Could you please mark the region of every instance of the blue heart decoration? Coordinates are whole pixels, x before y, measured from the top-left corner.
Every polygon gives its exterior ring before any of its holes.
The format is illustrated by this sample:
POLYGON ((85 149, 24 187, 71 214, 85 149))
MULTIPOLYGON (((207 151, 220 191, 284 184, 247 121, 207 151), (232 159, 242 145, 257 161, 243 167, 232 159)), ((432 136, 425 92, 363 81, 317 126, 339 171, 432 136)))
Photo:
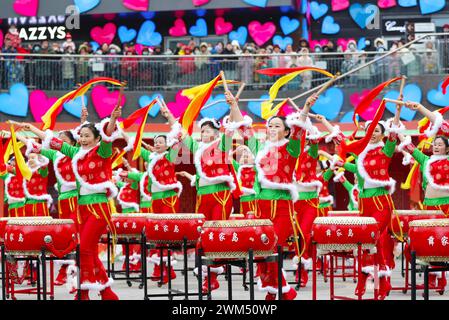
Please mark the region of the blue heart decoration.
POLYGON ((366 47, 366 39, 367 38, 363 37, 358 40, 357 49, 360 51, 365 49, 366 47))
POLYGON ((291 11, 294 11, 294 8, 291 6, 281 6, 280 9, 281 13, 287 13, 291 11))
MULTIPOLYGON (((220 102, 216 104, 204 109, 200 111, 201 116, 204 118, 214 118, 218 120, 222 118, 228 113, 230 109, 229 105, 225 102, 220 102)), ((209 100, 207 101, 206 106, 218 100, 225 100, 225 96, 224 94, 220 94, 215 96, 211 96, 209 100)))
POLYGON ((150 20, 154 18, 156 14, 154 11, 150 11, 146 12, 142 12, 140 13, 142 17, 143 16, 146 20, 150 20))
POLYGON ((349 11, 352 18, 361 29, 365 29, 375 18, 379 13, 379 9, 376 5, 372 4, 366 4, 362 6, 361 4, 357 3, 350 5, 349 11))
POLYGON ((90 42, 93 52, 94 50, 94 52, 98 50, 100 46, 99 45, 97 42, 93 41, 90 42))
POLYGON ((237 31, 233 31, 229 33, 229 39, 230 41, 237 40, 242 47, 246 42, 248 35, 248 31, 246 27, 242 26, 237 29, 237 31))
POLYGON ((206 15, 207 11, 206 9, 199 9, 195 11, 197 16, 202 17, 206 15))
POLYGON ((156 46, 160 45, 162 41, 162 37, 160 33, 154 31, 156 27, 153 21, 147 20, 142 25, 139 31, 136 42, 143 45, 148 46, 156 46))
POLYGON ((134 29, 129 29, 125 26, 120 26, 118 30, 118 35, 122 43, 126 43, 131 41, 136 37, 137 33, 138 32, 134 29))
POLYGON ((100 5, 101 0, 74 0, 74 2, 75 6, 79 9, 80 13, 88 12, 89 11, 96 7, 99 3, 100 5))
POLYGON ((446 2, 445 0, 419 0, 419 5, 421 12, 423 15, 437 12, 445 8, 446 2))
MULTIPOLYGON (((422 99, 422 90, 418 85, 414 84, 409 84, 405 86, 403 91, 404 101, 411 101, 420 103, 422 99)), ((413 120, 417 112, 404 107, 401 110, 400 118, 404 120, 409 121, 413 120)), ((387 93, 384 98, 392 99, 396 100, 399 96, 399 91, 393 90, 387 93)), ((393 103, 386 103, 386 107, 393 115, 396 111, 396 105, 393 103)))
POLYGON ((314 1, 313 0, 310 4, 310 11, 312 16, 314 20, 317 20, 322 17, 327 13, 329 9, 328 5, 324 4, 319 4, 318 2, 314 1))
MULTIPOLYGON (((163 97, 162 94, 158 93, 156 93, 151 96, 149 96, 145 95, 140 97, 139 102, 139 106, 142 108, 146 106, 150 103, 157 97, 159 97, 162 101, 163 97)), ((155 118, 158 114, 160 111, 161 106, 160 105, 159 103, 156 103, 151 109, 148 114, 152 117, 155 118)))
MULTIPOLYGON (((261 115, 261 102, 257 101, 252 101, 248 103, 247 107, 249 111, 260 118, 262 118, 261 115)), ((259 98, 263 100, 268 100, 270 99, 269 95, 264 95, 259 98)))
POLYGON ((0 112, 4 113, 8 115, 22 117, 26 117, 28 112, 29 94, 27 87, 23 83, 18 83, 11 86, 9 93, 0 94, 0 112))
POLYGON ((293 44, 293 40, 292 38, 288 36, 284 38, 282 36, 278 35, 275 35, 273 39, 273 43, 274 45, 278 45, 282 50, 285 50, 288 45, 292 45, 293 44))
POLYGON ((268 0, 243 0, 243 2, 252 6, 262 7, 263 8, 267 6, 268 0))
POLYGON ((300 25, 300 23, 298 19, 290 19, 290 18, 286 16, 282 16, 280 20, 280 25, 282 30, 285 35, 290 35, 288 34, 292 33, 298 29, 300 25))
POLYGON ((197 20, 195 25, 191 27, 190 26, 189 33, 193 36, 200 37, 204 37, 208 35, 208 30, 206 20, 202 18, 201 18, 197 20))
POLYGON ((430 90, 427 94, 427 100, 433 104, 434 105, 442 107, 445 107, 449 105, 449 89, 446 93, 446 95, 443 94, 442 89, 442 81, 438 86, 438 90, 434 89, 430 90))
POLYGON ((331 120, 335 119, 338 115, 343 105, 344 99, 344 94, 342 90, 338 88, 330 88, 323 93, 316 102, 312 108, 315 113, 323 115, 326 119, 331 120))
POLYGON ((398 0, 398 5, 402 7, 412 7, 417 5, 418 4, 418 0, 398 0))
POLYGON ((321 30, 322 34, 335 34, 339 33, 340 29, 340 25, 333 20, 335 19, 331 16, 326 16, 323 21, 322 24, 322 28, 321 30))
MULTIPOLYGON (((354 113, 354 111, 349 111, 351 112, 348 112, 341 118, 339 122, 342 123, 353 123, 353 118, 352 120, 354 113)), ((358 119, 358 116, 357 117, 358 119)))
POLYGON ((88 103, 88 99, 85 95, 77 98, 68 102, 63 105, 64 110, 68 112, 70 114, 78 118, 81 118, 82 105, 82 99, 84 99, 84 104, 87 108, 88 103))

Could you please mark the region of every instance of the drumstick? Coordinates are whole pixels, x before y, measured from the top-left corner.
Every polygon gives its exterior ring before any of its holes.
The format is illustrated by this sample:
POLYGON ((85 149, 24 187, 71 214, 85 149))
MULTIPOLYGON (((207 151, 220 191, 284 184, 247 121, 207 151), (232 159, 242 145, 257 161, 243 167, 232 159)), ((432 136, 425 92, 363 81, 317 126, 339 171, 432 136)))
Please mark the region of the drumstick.
POLYGON ((397 100, 393 99, 385 98, 383 100, 387 102, 389 102, 397 104, 402 106, 406 104, 404 101, 397 100))
POLYGON ((243 92, 246 85, 246 83, 242 83, 235 97, 236 100, 238 100, 240 96, 243 92))
MULTIPOLYGON (((400 115, 401 109, 403 105, 399 104, 398 105, 398 111, 395 115, 395 117, 393 121, 394 124, 399 124, 400 119, 400 115)), ((399 91, 399 97, 401 97, 402 96, 406 81, 407 77, 406 76, 402 76, 402 78, 399 91)))
POLYGON ((302 110, 294 103, 294 102, 291 98, 287 98, 288 101, 290 105, 294 108, 299 112, 302 110))
POLYGON ((224 71, 221 71, 220 74, 223 84, 223 85, 225 92, 229 91, 229 90, 226 80, 225 76, 224 71))
POLYGON ((339 75, 339 73, 338 73, 333 77, 322 87, 319 90, 316 94, 318 96, 319 96, 331 86, 333 85, 333 84, 337 79, 339 75))

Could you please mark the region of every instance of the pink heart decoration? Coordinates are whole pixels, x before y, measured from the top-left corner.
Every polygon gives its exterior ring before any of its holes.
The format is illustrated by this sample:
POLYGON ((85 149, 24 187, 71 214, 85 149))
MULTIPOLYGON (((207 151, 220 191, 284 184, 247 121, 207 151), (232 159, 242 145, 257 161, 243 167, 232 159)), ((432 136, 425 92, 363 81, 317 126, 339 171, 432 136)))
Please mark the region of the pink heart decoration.
MULTIPOLYGON (((371 120, 373 119, 378 108, 381 103, 381 99, 377 99, 372 102, 372 104, 365 111, 360 114, 361 117, 365 120, 371 120)), ((354 107, 355 108, 360 102, 370 91, 371 90, 363 90, 363 91, 359 93, 355 93, 350 96, 350 102, 354 107)))
POLYGON ((347 9, 350 5, 350 4, 349 0, 332 0, 331 4, 332 6, 332 11, 336 12, 337 11, 341 11, 347 9))
POLYGON ((116 15, 117 14, 104 14, 103 16, 106 20, 111 21, 115 19, 116 15))
POLYGON ((172 113, 175 118, 177 118, 181 116, 190 103, 190 99, 182 95, 182 91, 178 91, 175 97, 175 102, 171 102, 167 103, 167 106, 172 113))
POLYGON ((187 35, 187 30, 186 25, 183 19, 181 18, 175 19, 174 26, 169 29, 169 32, 170 36, 175 37, 179 37, 187 35))
MULTIPOLYGON (((54 97, 48 98, 45 92, 44 92, 40 90, 34 90, 30 95, 30 109, 33 116, 36 122, 42 122, 41 118, 51 107, 58 99, 59 98, 54 97)), ((58 111, 58 115, 62 110, 62 108, 58 111)))
POLYGON ((1 29, 0 31, 0 48, 2 48, 3 44, 3 33, 1 29))
POLYGON ((233 24, 230 22, 226 22, 224 18, 223 17, 219 17, 215 19, 215 29, 216 35, 223 35, 227 34, 232 31, 233 28, 233 24))
POLYGON ((192 4, 195 6, 202 6, 210 2, 210 0, 192 0, 192 4))
POLYGON ((185 15, 185 11, 181 10, 177 10, 179 11, 175 11, 175 17, 177 18, 181 18, 185 15))
POLYGON ((396 0, 378 0, 378 6, 381 8, 385 9, 393 7, 395 7, 397 4, 396 0))
POLYGON ((347 48, 348 42, 352 40, 356 41, 354 40, 356 39, 350 38, 346 39, 342 38, 339 38, 336 43, 337 43, 337 46, 342 46, 343 51, 345 51, 347 48))
POLYGON ((149 6, 149 0, 123 0, 123 4, 126 8, 137 11, 147 11, 149 6))
POLYGON ((310 43, 310 47, 313 49, 316 45, 320 45, 322 47, 327 45, 329 41, 328 39, 321 39, 319 40, 311 40, 310 43))
POLYGON ((249 33, 256 43, 259 46, 263 45, 273 37, 276 31, 276 25, 272 22, 266 22, 266 23, 262 25, 259 21, 253 21, 249 23, 248 27, 249 33))
POLYGON ((13 6, 14 11, 18 14, 22 16, 27 16, 32 17, 37 16, 39 5, 39 0, 15 0, 13 6))
MULTIPOLYGON (((98 115, 101 119, 109 117, 116 105, 117 105, 120 92, 118 91, 109 92, 108 88, 102 85, 97 85, 99 86, 94 87, 91 93, 92 102, 95 109, 98 115)), ((126 96, 124 95, 122 97, 121 104, 123 107, 126 103, 126 96)))
POLYGON ((92 39, 100 45, 100 46, 104 43, 111 44, 115 37, 117 29, 116 25, 113 23, 107 23, 103 28, 98 26, 93 28, 90 33, 92 39))

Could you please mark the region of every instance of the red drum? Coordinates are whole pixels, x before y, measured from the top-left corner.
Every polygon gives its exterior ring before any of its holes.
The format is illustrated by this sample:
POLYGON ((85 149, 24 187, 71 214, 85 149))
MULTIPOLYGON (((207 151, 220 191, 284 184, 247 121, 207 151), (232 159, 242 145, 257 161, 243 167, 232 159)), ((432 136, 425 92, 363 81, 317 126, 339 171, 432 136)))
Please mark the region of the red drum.
POLYGON ((449 262, 449 219, 426 219, 424 220, 416 220, 409 223, 409 240, 410 249, 416 252, 417 259, 427 262, 449 262))
POLYGON ((195 244, 199 239, 201 228, 205 220, 205 216, 202 214, 150 214, 147 220, 146 231, 145 231, 148 243, 165 244, 182 244, 185 236, 187 239, 187 244, 195 244))
POLYGON ((356 210, 357 211, 330 211, 328 212, 328 216, 337 217, 343 216, 358 217, 360 214, 360 212, 356 210))
POLYGON ((231 258, 244 258, 248 256, 248 251, 252 248, 255 257, 260 256, 267 256, 272 254, 277 243, 277 237, 272 222, 264 219, 256 220, 247 220, 226 220, 207 221, 203 226, 200 240, 205 256, 209 257, 226 259, 231 258))
POLYGON ((229 218, 229 220, 241 220, 245 218, 245 215, 243 214, 231 214, 229 218))
POLYGON ((7 223, 10 220, 21 220, 28 219, 26 220, 41 219, 52 219, 51 215, 47 217, 4 217, 0 218, 0 244, 3 244, 4 242, 4 236, 7 223))
MULTIPOLYGON (((446 218, 443 212, 439 210, 397 210, 398 217, 404 234, 409 234, 409 223, 416 220, 431 219, 435 219, 446 218)), ((399 234, 400 230, 397 231, 398 227, 397 223, 392 223, 393 229, 395 233, 399 234)), ((396 219, 395 215, 393 214, 391 219, 396 219)))
POLYGON ((139 237, 142 233, 145 227, 146 227, 147 221, 151 214, 131 213, 133 214, 113 214, 111 218, 113 224, 114 224, 116 231, 118 237, 126 238, 133 237, 131 238, 139 237))
POLYGON ((317 249, 329 251, 348 251, 357 249, 360 243, 363 249, 370 249, 374 248, 379 237, 379 232, 376 220, 373 217, 337 216, 335 217, 319 217, 315 219, 312 229, 312 239, 317 245, 317 249))
POLYGON ((52 254, 58 258, 62 258, 70 252, 74 251, 78 242, 78 238, 74 221, 70 219, 10 219, 7 224, 5 230, 5 248, 9 255, 39 255, 44 247, 46 252, 52 254))

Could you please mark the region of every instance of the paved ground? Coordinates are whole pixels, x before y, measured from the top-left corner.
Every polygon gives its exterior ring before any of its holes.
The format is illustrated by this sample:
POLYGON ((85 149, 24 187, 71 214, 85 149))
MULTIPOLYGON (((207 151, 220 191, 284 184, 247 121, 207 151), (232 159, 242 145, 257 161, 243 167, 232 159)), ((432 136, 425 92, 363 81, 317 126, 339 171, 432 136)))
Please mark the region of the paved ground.
MULTIPOLYGON (((143 300, 143 289, 138 289, 138 283, 134 282, 130 288, 124 280, 116 280, 113 286, 114 290, 122 300, 143 300)), ((341 295, 354 297, 355 284, 351 278, 344 281, 340 278, 336 278, 335 285, 336 294, 341 295)), ((249 293, 242 288, 242 276, 233 276, 233 281, 232 283, 234 300, 249 300, 249 293)), ((212 293, 213 300, 228 300, 227 289, 227 283, 223 275, 219 277, 220 283, 220 288, 212 293)), ((317 294, 319 300, 329 300, 329 282, 325 283, 322 275, 318 275, 318 289, 317 294)), ((66 286, 55 287, 55 300, 72 300, 74 296, 69 294, 66 286)), ((301 288, 296 299, 301 300, 312 300, 311 273, 307 288, 301 288)), ((392 282, 393 286, 403 286, 404 280, 401 275, 400 266, 400 260, 398 260, 396 270, 393 271, 392 282)), ((405 294, 400 290, 390 292, 389 300, 410 300, 410 291, 405 294)), ((167 293, 167 286, 158 289, 156 282, 148 281, 149 294, 167 293)), ((178 276, 173 282, 173 288, 183 290, 183 278, 178 271, 178 276)), ((443 296, 431 291, 430 300, 448 300, 449 296, 447 292, 443 296)), ((189 282, 190 290, 197 290, 197 282, 191 271, 189 273, 189 282)), ((374 283, 369 280, 365 297, 372 297, 373 293, 374 283)), ((18 295, 17 300, 35 300, 36 296, 18 295)), ((264 299, 265 294, 258 292, 257 287, 255 290, 255 297, 258 301, 264 299)), ((294 278, 293 272, 288 272, 288 280, 293 282, 294 278)), ((93 292, 90 295, 92 300, 99 300, 98 295, 93 292)), ((287 269, 292 265, 291 261, 286 260, 284 265, 287 269)), ((182 260, 178 260, 178 264, 174 268, 180 268, 182 264, 182 260)), ((418 301, 423 299, 421 295, 422 291, 418 291, 418 301)), ((152 272, 153 265, 149 263, 149 273, 152 272)), ((233 267, 233 272, 238 273, 240 269, 233 267)), ((417 283, 423 283, 422 278, 418 277, 417 283)), ((184 297, 175 297, 174 300, 182 300, 184 297)), ((190 266, 193 266, 193 259, 189 259, 190 266)), ((150 298, 153 299, 166 299, 168 298, 150 298)), ((194 300, 198 297, 191 297, 190 299, 194 300)))

